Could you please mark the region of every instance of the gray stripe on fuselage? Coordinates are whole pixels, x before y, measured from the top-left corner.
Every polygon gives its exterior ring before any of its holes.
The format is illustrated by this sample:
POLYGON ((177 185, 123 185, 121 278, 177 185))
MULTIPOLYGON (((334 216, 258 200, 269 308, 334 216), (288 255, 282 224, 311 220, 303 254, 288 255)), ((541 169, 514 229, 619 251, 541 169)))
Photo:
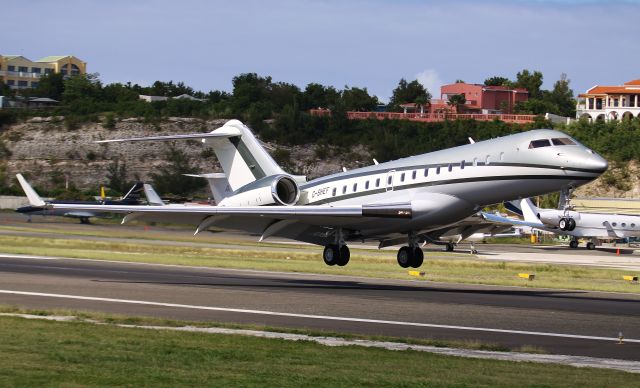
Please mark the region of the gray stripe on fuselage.
MULTIPOLYGON (((426 168, 447 168, 450 164, 455 168, 460 169, 461 163, 440 163, 436 164, 414 165, 389 168, 383 168, 373 171, 367 171, 351 173, 348 172, 336 174, 326 177, 316 179, 300 186, 301 191, 317 185, 330 183, 336 181, 371 175, 382 174, 388 173, 392 171, 399 173, 416 170, 423 170, 426 168)), ((522 163, 493 162, 488 165, 480 165, 479 163, 475 166, 470 162, 464 164, 465 168, 473 166, 472 168, 483 167, 501 166, 508 167, 526 167, 568 171, 577 172, 584 172, 597 174, 601 174, 603 171, 587 169, 567 168, 556 166, 522 163)))
POLYGON ((593 178, 589 177, 567 176, 528 175, 515 175, 513 176, 502 176, 484 177, 464 178, 409 184, 396 186, 388 190, 384 187, 347 194, 341 194, 325 199, 317 201, 310 201, 309 204, 324 204, 354 198, 388 192, 395 192, 420 187, 425 187, 464 183, 474 182, 495 181, 503 180, 536 179, 545 180, 550 179, 573 180, 592 180, 593 178))

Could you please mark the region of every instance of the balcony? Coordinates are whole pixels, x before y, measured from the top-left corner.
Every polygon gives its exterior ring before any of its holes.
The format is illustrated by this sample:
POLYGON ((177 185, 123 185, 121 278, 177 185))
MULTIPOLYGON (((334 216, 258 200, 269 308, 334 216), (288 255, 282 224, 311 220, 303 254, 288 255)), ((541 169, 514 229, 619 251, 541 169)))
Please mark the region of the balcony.
POLYGON ((40 73, 25 72, 7 71, 0 71, 0 76, 4 77, 23 78, 27 78, 36 79, 40 78, 44 74, 40 73))

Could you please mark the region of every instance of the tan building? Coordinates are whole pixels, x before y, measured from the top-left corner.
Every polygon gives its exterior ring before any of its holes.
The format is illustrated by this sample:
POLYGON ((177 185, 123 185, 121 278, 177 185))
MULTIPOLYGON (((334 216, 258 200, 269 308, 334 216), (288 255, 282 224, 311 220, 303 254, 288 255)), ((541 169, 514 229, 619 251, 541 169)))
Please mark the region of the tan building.
POLYGON ((86 63, 73 56, 48 56, 35 61, 32 61, 20 55, 0 55, 0 76, 8 86, 14 89, 20 89, 37 87, 40 77, 53 72, 60 73, 66 76, 86 74, 86 63))

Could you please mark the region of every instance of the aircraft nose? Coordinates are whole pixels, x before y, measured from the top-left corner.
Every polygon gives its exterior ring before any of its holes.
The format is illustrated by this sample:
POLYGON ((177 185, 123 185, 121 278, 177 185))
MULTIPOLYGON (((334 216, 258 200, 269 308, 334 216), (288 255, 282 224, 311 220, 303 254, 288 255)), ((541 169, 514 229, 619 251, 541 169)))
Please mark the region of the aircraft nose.
POLYGON ((592 151, 589 151, 594 153, 591 156, 587 161, 588 168, 597 171, 601 173, 605 172, 608 168, 608 161, 598 154, 592 151))

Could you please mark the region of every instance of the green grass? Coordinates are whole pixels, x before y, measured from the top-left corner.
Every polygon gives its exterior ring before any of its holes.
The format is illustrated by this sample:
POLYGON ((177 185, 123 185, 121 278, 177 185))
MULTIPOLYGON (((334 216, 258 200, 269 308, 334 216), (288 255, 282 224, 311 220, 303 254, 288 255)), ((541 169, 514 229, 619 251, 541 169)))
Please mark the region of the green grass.
POLYGON ((520 363, 444 356, 414 351, 393 351, 353 346, 332 348, 305 341, 297 342, 232 335, 224 335, 127 328, 76 322, 55 322, 2 317, 0 321, 0 380, 3 386, 112 386, 116 385, 139 386, 296 386, 332 387, 339 386, 483 386, 488 387, 539 386, 609 386, 614 387, 637 386, 637 375, 610 370, 579 368, 550 364, 520 363))
POLYGON ((367 252, 354 250, 349 265, 342 267, 327 267, 320 258, 320 250, 309 247, 304 250, 293 250, 285 252, 267 250, 257 246, 248 246, 238 249, 174 246, 128 242, 95 241, 31 237, 0 236, 0 252, 9 253, 53 256, 165 264, 293 272, 304 272, 384 278, 411 279, 445 282, 588 290, 640 293, 640 286, 623 281, 621 276, 629 271, 564 265, 485 261, 469 259, 469 255, 443 252, 429 253, 421 269, 427 276, 419 278, 410 277, 405 270, 399 268, 393 254, 386 251, 367 252), (536 273, 536 280, 531 282, 517 277, 521 272, 536 273))

